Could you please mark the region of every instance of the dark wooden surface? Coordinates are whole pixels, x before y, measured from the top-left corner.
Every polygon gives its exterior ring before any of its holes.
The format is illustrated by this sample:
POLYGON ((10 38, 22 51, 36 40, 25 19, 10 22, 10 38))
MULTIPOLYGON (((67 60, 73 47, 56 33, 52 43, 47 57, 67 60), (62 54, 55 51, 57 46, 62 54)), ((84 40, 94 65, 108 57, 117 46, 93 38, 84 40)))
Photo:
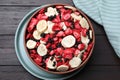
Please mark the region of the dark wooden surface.
MULTIPOLYGON (((24 69, 18 60, 14 49, 14 38, 15 32, 20 21, 28 12, 36 7, 37 7, 44 4, 57 3, 64 3, 68 4, 73 5, 72 1, 70 0, 0 0, 0 80, 39 80, 39 79, 33 76, 24 69)), ((102 26, 98 25, 98 24, 91 20, 93 24, 95 30, 95 34, 96 38, 95 47, 92 56, 87 64, 82 71, 81 71, 76 75, 71 78, 67 79, 68 80, 114 80, 120 80, 120 59, 116 56, 114 51, 110 44, 109 43, 106 36, 102 26)))

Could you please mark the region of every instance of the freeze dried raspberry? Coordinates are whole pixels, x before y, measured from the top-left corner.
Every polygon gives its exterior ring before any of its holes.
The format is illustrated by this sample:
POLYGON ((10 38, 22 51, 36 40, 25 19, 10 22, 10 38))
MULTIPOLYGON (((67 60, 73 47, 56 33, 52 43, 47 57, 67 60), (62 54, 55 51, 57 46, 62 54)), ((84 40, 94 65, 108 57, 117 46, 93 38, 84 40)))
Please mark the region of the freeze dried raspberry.
POLYGON ((80 31, 76 29, 74 31, 73 29, 73 34, 76 39, 80 38, 80 31))
POLYGON ((34 60, 36 64, 40 65, 41 61, 42 61, 42 57, 38 55, 34 60))
POLYGON ((56 36, 58 37, 62 37, 66 35, 65 34, 63 31, 59 31, 56 36))
POLYGON ((85 28, 83 28, 82 30, 82 34, 85 38, 87 34, 87 29, 85 28))
POLYGON ((79 44, 78 47, 79 50, 83 50, 85 48, 85 44, 79 44))
POLYGON ((65 49, 63 55, 63 57, 68 59, 72 59, 73 55, 73 49, 69 48, 67 49, 65 49))
POLYGON ((68 27, 65 31, 65 34, 68 35, 72 34, 72 30, 69 28, 68 27))

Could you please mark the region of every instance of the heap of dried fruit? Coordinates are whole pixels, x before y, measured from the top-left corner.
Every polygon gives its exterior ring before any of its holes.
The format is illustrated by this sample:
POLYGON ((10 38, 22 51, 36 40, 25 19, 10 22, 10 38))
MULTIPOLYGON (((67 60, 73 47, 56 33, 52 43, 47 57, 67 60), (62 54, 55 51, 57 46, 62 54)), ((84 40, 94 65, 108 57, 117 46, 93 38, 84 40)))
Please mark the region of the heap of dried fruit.
POLYGON ((32 17, 27 27, 25 39, 27 49, 31 58, 32 58, 34 62, 45 69, 53 71, 60 71, 62 72, 70 70, 75 68, 79 66, 87 57, 93 45, 93 34, 92 30, 89 26, 88 22, 87 21, 81 14, 77 9, 71 6, 58 5, 54 5, 54 6, 45 7, 40 10, 37 14, 32 17))

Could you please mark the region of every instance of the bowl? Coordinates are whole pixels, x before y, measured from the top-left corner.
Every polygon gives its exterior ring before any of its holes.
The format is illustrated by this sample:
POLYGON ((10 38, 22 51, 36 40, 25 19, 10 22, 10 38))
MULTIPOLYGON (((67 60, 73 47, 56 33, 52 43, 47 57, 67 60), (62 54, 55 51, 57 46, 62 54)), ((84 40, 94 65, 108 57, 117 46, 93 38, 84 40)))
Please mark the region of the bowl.
POLYGON ((26 53, 33 64, 34 64, 40 69, 52 74, 67 74, 83 68, 88 61, 92 53, 94 46, 95 42, 95 38, 94 31, 93 27, 90 21, 86 15, 80 10, 67 4, 49 4, 43 6, 32 15, 28 21, 27 25, 24 32, 24 47, 26 51, 26 53), (51 27, 53 28, 48 28, 48 24, 53 26, 51 27), (62 29, 57 27, 62 26, 62 29), (61 59, 57 61, 58 58, 60 58, 61 59), (48 38, 45 36, 49 35, 48 38), (51 47, 54 45, 55 48, 51 47), (69 41, 71 38, 71 42, 69 41), (58 47, 58 43, 60 43, 59 45, 58 47), (70 21, 71 23, 71 24, 69 23, 70 21), (56 39, 59 38, 59 40, 56 39), (54 26, 55 28, 52 27, 54 26), (76 44, 77 46, 74 45, 76 44), (47 25, 47 29, 46 27, 47 25), (64 29, 63 27, 64 25, 64 29), (72 33, 71 31, 72 29, 72 33), (61 49, 62 47, 62 51, 61 49), (53 66, 54 64, 54 68, 53 66))

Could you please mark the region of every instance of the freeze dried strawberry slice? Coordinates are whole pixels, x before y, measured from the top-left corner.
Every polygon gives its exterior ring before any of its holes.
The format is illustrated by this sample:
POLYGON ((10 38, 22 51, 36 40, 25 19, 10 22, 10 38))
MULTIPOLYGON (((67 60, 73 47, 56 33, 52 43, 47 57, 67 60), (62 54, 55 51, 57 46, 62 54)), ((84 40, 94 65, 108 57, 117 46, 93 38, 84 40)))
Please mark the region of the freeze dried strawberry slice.
POLYGON ((34 60, 36 64, 40 65, 41 61, 42 61, 42 57, 38 55, 34 60))
POLYGON ((79 44, 78 47, 79 50, 83 50, 85 48, 85 44, 79 44))
POLYGON ((32 34, 30 33, 28 33, 26 37, 26 39, 28 39, 32 37, 32 34))
POLYGON ((61 21, 60 18, 60 16, 58 14, 55 19, 52 20, 52 22, 57 23, 61 21))
POLYGON ((89 53, 93 45, 93 43, 90 43, 87 48, 87 50, 89 53))
POLYGON ((29 31, 27 32, 31 32, 35 26, 35 23, 30 23, 27 29, 29 31))
POLYGON ((76 39, 80 38, 80 31, 76 29, 73 30, 73 35, 74 35, 76 39))
POLYGON ((74 56, 77 56, 80 52, 79 48, 78 50, 77 48, 74 53, 74 56))
POLYGON ((87 33, 87 29, 85 28, 82 29, 82 34, 85 38, 87 34, 85 33, 87 33))
POLYGON ((53 50, 51 50, 49 54, 51 55, 55 54, 55 51, 53 50))
POLYGON ((74 25, 75 23, 75 28, 80 30, 81 32, 82 28, 80 25, 78 20, 76 21, 75 21, 74 25))
POLYGON ((68 27, 65 31, 65 34, 68 35, 72 34, 72 30, 69 28, 68 27))
POLYGON ((67 27, 71 27, 72 23, 67 21, 64 22, 67 27))
POLYGON ((53 32, 54 31, 62 30, 62 27, 60 26, 56 23, 52 28, 53 32))
POLYGON ((56 51, 62 55, 63 51, 63 48, 57 48, 56 51))
POLYGON ((73 55, 73 49, 69 48, 67 49, 65 49, 63 55, 63 57, 68 59, 72 59, 73 55))
POLYGON ((36 54, 37 53, 36 50, 30 50, 31 55, 32 53, 36 54))
POLYGON ((36 49, 40 44, 40 42, 37 42, 36 45, 36 49))
POLYGON ((46 48, 49 48, 51 45, 51 43, 48 43, 46 46, 46 48))
POLYGON ((83 62, 87 57, 88 56, 88 52, 84 52, 83 56, 82 57, 83 62))
POLYGON ((46 8, 42 8, 39 12, 40 14, 43 13, 44 13, 45 9, 46 8))
POLYGON ((58 37, 53 38, 54 41, 57 41, 58 39, 58 37))
POLYGON ((81 14, 77 11, 73 12, 77 15, 81 14))
POLYGON ((47 20, 48 18, 49 17, 44 14, 38 14, 37 19, 40 20, 47 20))
POLYGON ((55 7, 59 9, 64 8, 63 6, 59 5, 55 7))
POLYGON ((71 15, 68 13, 67 13, 62 16, 63 18, 63 20, 67 20, 70 19, 71 15))
POLYGON ((51 45, 52 49, 56 48, 56 46, 57 45, 53 44, 51 45))
POLYGON ((58 37, 62 37, 66 35, 65 34, 63 31, 59 31, 56 36, 58 37))

